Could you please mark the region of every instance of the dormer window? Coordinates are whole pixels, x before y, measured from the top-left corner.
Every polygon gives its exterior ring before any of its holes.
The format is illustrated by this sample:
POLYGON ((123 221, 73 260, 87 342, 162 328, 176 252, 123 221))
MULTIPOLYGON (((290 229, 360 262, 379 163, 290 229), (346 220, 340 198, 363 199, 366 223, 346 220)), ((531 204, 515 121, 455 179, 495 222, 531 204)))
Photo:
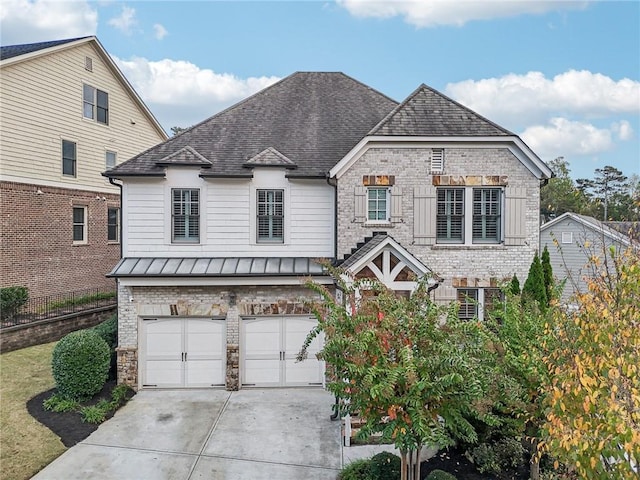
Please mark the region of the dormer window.
POLYGON ((94 120, 101 124, 108 125, 109 110, 108 93, 83 83, 83 117, 89 119, 94 120))

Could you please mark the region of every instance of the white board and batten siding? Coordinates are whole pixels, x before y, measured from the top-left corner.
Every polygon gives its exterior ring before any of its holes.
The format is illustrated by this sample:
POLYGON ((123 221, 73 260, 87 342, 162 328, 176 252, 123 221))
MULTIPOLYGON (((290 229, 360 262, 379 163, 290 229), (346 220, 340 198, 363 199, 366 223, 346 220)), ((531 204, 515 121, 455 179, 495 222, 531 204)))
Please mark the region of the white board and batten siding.
POLYGON ((200 168, 178 167, 169 167, 166 179, 145 180, 127 179, 123 191, 123 207, 124 256, 186 256, 240 256, 333 257, 334 213, 334 189, 323 180, 288 180, 284 169, 269 168, 254 169, 252 179, 203 179, 198 176, 200 168), (200 188, 200 242, 196 244, 171 243, 171 192, 173 188, 200 188), (256 193, 258 189, 284 189, 284 242, 275 244, 259 243, 256 239, 256 193))
POLYGON ((116 163, 121 163, 142 151, 165 140, 164 132, 159 132, 90 42, 70 48, 2 67, 2 87, 0 91, 0 112, 3 125, 1 135, 2 160, 0 170, 3 179, 28 183, 118 193, 118 189, 110 184, 101 174, 106 168, 105 159, 106 151, 116 152, 116 163), (94 120, 83 118, 83 87, 84 83, 108 93, 109 111, 108 125, 98 123, 94 120), (77 173, 75 177, 62 175, 62 139, 76 142, 77 173), (85 57, 92 58, 92 72, 85 69, 85 57))

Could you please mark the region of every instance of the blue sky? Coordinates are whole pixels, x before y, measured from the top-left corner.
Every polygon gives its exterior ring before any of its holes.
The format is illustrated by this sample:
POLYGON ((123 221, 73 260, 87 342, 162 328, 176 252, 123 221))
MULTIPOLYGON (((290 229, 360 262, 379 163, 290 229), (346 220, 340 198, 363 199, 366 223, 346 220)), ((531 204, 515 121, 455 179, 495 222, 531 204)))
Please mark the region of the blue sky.
POLYGON ((400 102, 423 82, 443 92, 517 134, 546 161, 562 156, 569 162, 573 178, 592 177, 594 169, 613 164, 627 175, 640 174, 640 1, 611 2, 490 0, 469 2, 447 0, 374 2, 364 0, 261 2, 81 1, 2 0, 0 13, 2 45, 25 43, 95 34, 165 128, 192 125, 295 71, 342 71, 400 102))

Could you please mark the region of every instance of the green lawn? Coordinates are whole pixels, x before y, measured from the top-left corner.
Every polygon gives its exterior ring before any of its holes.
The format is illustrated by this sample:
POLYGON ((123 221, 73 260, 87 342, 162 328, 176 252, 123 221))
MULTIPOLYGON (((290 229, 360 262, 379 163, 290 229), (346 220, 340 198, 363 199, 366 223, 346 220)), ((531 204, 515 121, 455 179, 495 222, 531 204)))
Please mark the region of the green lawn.
POLYGON ((64 452, 66 449, 57 436, 46 427, 35 420, 26 410, 26 402, 34 396, 53 387, 54 383, 51 372, 51 355, 55 342, 6 353, 0 355, 0 480, 15 480, 28 479, 64 452))

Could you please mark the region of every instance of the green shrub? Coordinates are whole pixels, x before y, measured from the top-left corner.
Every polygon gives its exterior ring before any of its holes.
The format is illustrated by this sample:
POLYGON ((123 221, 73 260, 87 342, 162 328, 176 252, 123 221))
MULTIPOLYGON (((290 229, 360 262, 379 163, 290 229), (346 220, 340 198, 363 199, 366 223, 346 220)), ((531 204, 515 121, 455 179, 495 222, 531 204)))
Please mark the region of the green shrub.
POLYGON ((83 330, 70 333, 64 337, 58 342, 53 351, 52 366, 53 376, 58 390, 58 394, 67 399, 78 400, 89 398, 101 390, 107 380, 110 363, 110 350, 106 342, 93 330, 83 330))
POLYGON ((497 454, 493 447, 489 444, 483 443, 472 449, 471 454, 476 467, 480 473, 488 473, 495 474, 499 473, 501 469, 497 454))
POLYGON ((19 308, 23 306, 28 300, 28 288, 21 286, 13 286, 9 287, 0 288, 0 319, 5 320, 13 318, 17 312, 19 308))
POLYGON ((426 476, 426 480, 456 480, 455 476, 447 472, 440 470, 436 469, 436 470, 431 471, 427 477, 426 476))
POLYGON ((346 465, 338 475, 338 480, 376 480, 371 471, 371 461, 367 459, 358 459, 346 465))
POLYGON ((495 443, 493 447, 496 453, 499 463, 502 468, 515 468, 522 464, 525 451, 521 442, 515 438, 503 438, 495 443))
POLYGON ((115 349, 117 347, 118 337, 117 339, 118 331, 118 322, 117 315, 113 315, 108 319, 97 325, 93 329, 94 331, 100 335, 100 336, 107 344, 111 349, 115 349))
POLYGON ((57 394, 53 394, 52 396, 47 399, 43 402, 43 408, 48 411, 59 412, 57 413, 63 412, 74 411, 79 407, 79 403, 77 401, 68 399, 61 396, 57 394))
POLYGON ((370 465, 372 476, 375 480, 398 480, 401 476, 401 458, 389 452, 382 452, 375 455, 371 458, 370 465))
POLYGON ((106 418, 106 416, 110 411, 115 409, 113 403, 107 400, 102 400, 95 405, 89 406, 81 408, 80 412, 82 416, 82 421, 88 423, 98 424, 103 422, 106 418))

